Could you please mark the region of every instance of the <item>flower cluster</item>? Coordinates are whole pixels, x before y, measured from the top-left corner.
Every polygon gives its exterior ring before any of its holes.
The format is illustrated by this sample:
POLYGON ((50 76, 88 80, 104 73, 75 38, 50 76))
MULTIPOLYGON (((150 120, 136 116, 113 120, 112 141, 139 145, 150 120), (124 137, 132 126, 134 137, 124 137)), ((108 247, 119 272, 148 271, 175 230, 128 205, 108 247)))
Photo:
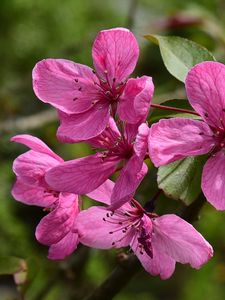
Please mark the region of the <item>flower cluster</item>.
POLYGON ((213 250, 211 246, 194 227, 175 214, 157 215, 154 211, 143 208, 139 202, 134 199, 136 190, 149 170, 145 162, 150 157, 155 166, 163 165, 188 156, 210 153, 211 155, 203 170, 202 189, 207 199, 218 209, 225 209, 225 188, 223 184, 223 171, 225 139, 225 99, 222 85, 225 74, 225 66, 214 62, 205 62, 194 67, 188 74, 186 81, 187 94, 191 104, 204 121, 181 118, 176 118, 160 121, 149 128, 146 120, 148 115, 154 90, 152 78, 148 76, 129 78, 138 60, 139 48, 134 36, 129 30, 121 28, 100 31, 94 42, 92 52, 94 68, 62 59, 46 59, 37 63, 33 71, 33 89, 39 99, 54 106, 58 111, 60 122, 56 137, 63 143, 85 142, 95 149, 95 153, 86 157, 65 161, 57 155, 45 144, 37 138, 26 134, 13 137, 12 141, 24 144, 31 149, 14 160, 13 169, 17 179, 11 191, 15 199, 29 205, 43 206, 48 214, 41 220, 36 229, 36 237, 39 242, 49 247, 49 259, 62 259, 71 254, 80 243, 90 247, 102 249, 129 247, 138 258, 146 271, 153 275, 159 275, 163 279, 167 279, 173 274, 176 262, 188 263, 197 270, 213 256, 213 250), (96 205, 82 211, 82 195, 86 195, 96 201, 96 205), (115 182, 111 181, 110 176, 117 172, 119 173, 115 182))

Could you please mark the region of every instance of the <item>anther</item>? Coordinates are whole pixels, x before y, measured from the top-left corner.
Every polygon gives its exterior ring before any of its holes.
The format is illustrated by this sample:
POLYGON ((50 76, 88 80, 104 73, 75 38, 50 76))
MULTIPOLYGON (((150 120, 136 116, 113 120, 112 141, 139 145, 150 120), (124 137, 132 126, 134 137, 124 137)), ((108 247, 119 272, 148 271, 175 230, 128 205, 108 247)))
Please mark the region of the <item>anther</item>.
POLYGON ((96 74, 96 72, 93 68, 92 72, 95 74, 96 74))
POLYGON ((103 73, 108 74, 108 71, 106 70, 103 71, 105 72, 103 73))
POLYGON ((204 116, 207 117, 208 117, 208 113, 204 113, 204 116))
POLYGON ((106 220, 103 216, 103 221, 107 221, 106 220))
POLYGON ((112 230, 111 232, 110 230, 109 234, 113 234, 112 230))
POLYGON ((78 79, 75 79, 75 82, 78 83, 78 79))
POLYGON ((75 97, 74 96, 73 101, 75 101, 79 98, 77 97, 75 97))
POLYGON ((225 112, 225 108, 223 108, 222 111, 225 112))
POLYGON ((199 135, 203 135, 204 133, 203 132, 199 132, 199 135))
POLYGON ((113 82, 117 81, 116 80, 115 76, 113 79, 113 82))
POLYGON ((116 245, 115 244, 115 242, 112 242, 112 246, 116 245))
POLYGON ((80 88, 77 90, 81 91, 82 89, 82 87, 78 87, 80 88))

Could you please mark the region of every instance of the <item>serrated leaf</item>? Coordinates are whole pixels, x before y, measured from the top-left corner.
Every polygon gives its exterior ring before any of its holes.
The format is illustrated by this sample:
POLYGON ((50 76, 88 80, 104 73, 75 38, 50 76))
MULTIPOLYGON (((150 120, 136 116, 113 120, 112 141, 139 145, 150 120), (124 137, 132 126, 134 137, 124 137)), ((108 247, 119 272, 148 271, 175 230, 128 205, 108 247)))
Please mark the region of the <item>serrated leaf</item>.
MULTIPOLYGON (((148 119, 149 122, 152 123, 156 122, 162 118, 181 117, 183 117, 195 119, 200 119, 201 117, 190 113, 186 113, 182 112, 168 110, 166 109, 162 109, 154 108, 150 110, 150 115, 148 119)), ((174 107, 180 109, 184 109, 188 110, 193 111, 193 109, 189 103, 189 101, 185 99, 171 99, 173 100, 168 100, 164 102, 162 102, 164 106, 170 107, 174 107)))
POLYGON ((200 45, 194 42, 187 39, 176 36, 168 36, 150 35, 146 35, 145 38, 154 43, 159 45, 160 50, 163 61, 167 69, 174 77, 183 82, 184 82, 187 74, 190 69, 195 65, 203 61, 215 61, 214 57, 207 49, 200 45))
POLYGON ((177 161, 167 165, 159 167, 158 171, 157 176, 158 187, 164 191, 167 196, 176 200, 180 200, 187 205, 191 204, 198 196, 201 191, 201 179, 202 169, 205 162, 207 158, 206 156, 198 156, 194 157, 188 157, 182 160, 177 161))

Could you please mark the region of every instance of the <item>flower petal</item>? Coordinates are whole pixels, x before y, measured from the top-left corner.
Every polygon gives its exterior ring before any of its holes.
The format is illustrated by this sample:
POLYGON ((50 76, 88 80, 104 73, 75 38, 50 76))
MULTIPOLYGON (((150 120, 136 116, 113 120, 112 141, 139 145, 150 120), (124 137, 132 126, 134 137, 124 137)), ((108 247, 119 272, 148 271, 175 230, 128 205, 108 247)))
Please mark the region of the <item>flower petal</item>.
POLYGON ((219 151, 216 155, 209 158, 205 165, 203 169, 202 178, 202 185, 201 183, 202 190, 208 202, 212 204, 217 210, 225 210, 225 168, 224 170, 225 162, 225 155, 223 151, 219 151))
POLYGON ((80 241, 85 245, 91 247, 101 249, 107 249, 115 247, 117 248, 124 247, 129 245, 133 236, 135 230, 132 228, 128 233, 124 233, 121 228, 121 224, 115 222, 110 220, 111 219, 106 216, 112 212, 103 207, 92 207, 83 211, 78 215, 77 222, 77 227, 79 234, 80 241))
POLYGON ((98 98, 99 88, 94 82, 100 82, 92 70, 92 69, 84 65, 78 64, 68 60, 60 59, 46 59, 37 63, 33 70, 33 88, 36 95, 39 99, 46 103, 49 103, 61 111, 68 113, 80 113, 87 110, 92 106, 92 102, 98 98))
POLYGON ((38 185, 43 182, 43 178, 47 170, 59 164, 59 161, 45 153, 41 153, 31 150, 17 157, 14 161, 13 166, 13 170, 16 175, 19 176, 22 181, 23 179, 25 184, 26 183, 31 185, 33 184, 38 185))
POLYGON ((55 168, 53 168, 47 173, 45 178, 48 184, 55 190, 69 192, 79 194, 86 194, 94 190, 108 179, 110 175, 114 172, 119 161, 118 157, 102 157, 102 154, 97 154, 69 161, 62 164, 55 168))
POLYGON ((98 103, 89 110, 83 113, 70 115, 64 113, 59 111, 60 125, 57 132, 57 137, 61 142, 72 143, 81 141, 89 139, 94 137, 100 134, 106 127, 109 121, 109 104, 104 104, 102 105, 98 103))
POLYGON ((209 125, 215 128, 221 127, 224 128, 225 122, 225 90, 224 86, 225 70, 225 65, 217 62, 203 62, 196 65, 190 70, 188 74, 185 82, 187 95, 190 102, 193 107, 209 125))
POLYGON ((143 179, 146 174, 148 170, 148 169, 147 165, 140 160, 138 156, 134 155, 133 155, 124 168, 122 169, 118 179, 116 180, 111 199, 111 204, 110 208, 113 210, 121 206, 132 198, 137 188, 143 179))
POLYGON ((78 235, 77 233, 69 232, 64 238, 57 243, 50 246, 48 254, 48 258, 54 260, 59 260, 63 259, 73 253, 76 249, 79 243, 78 235))
POLYGON ((133 78, 129 79, 122 94, 119 99, 118 108, 118 112, 120 119, 129 123, 133 124, 145 122, 149 111, 152 98, 154 90, 154 86, 151 77, 146 76, 142 76, 142 77, 134 79, 133 78))
POLYGON ((134 146, 134 150, 135 154, 139 157, 140 160, 144 160, 146 153, 147 153, 148 143, 149 128, 146 123, 142 123, 138 128, 138 132, 136 138, 134 146))
POLYGON ((36 229, 36 233, 35 233, 37 240, 41 243, 45 245, 50 245, 55 244, 61 241, 73 228, 76 216, 79 212, 78 201, 78 196, 71 194, 67 194, 63 193, 65 194, 60 194, 59 203, 57 207, 51 212, 41 220, 36 229))
POLYGON ((166 215, 157 218, 153 221, 155 240, 162 252, 163 252, 177 261, 183 264, 189 263, 193 268, 198 269, 210 259, 213 255, 213 250, 211 246, 195 228, 190 224, 179 217, 171 214, 172 215, 166 215))
POLYGON ((32 150, 38 152, 47 154, 52 157, 61 162, 64 160, 57 155, 42 141, 38 138, 31 135, 25 134, 20 134, 22 135, 17 135, 11 138, 10 140, 14 142, 20 143, 27 146, 28 147, 32 150))
POLYGON ((114 187, 114 182, 108 179, 109 180, 107 180, 95 190, 87 194, 87 196, 95 200, 105 204, 110 204, 111 194, 112 196, 112 191, 114 187))
POLYGON ((190 119, 182 118, 175 118, 171 119, 162 119, 157 123, 152 125, 150 129, 149 140, 149 151, 150 157, 155 166, 159 166, 167 164, 186 157, 191 156, 199 155, 207 153, 211 150, 215 143, 212 132, 208 125, 204 122, 190 119))
POLYGON ((95 68, 99 77, 109 82, 110 86, 119 84, 127 78, 133 71, 137 62, 139 54, 139 47, 135 37, 128 29, 122 28, 113 28, 115 29, 105 30, 101 31, 97 36, 94 42, 92 51, 92 55, 95 68))
POLYGON ((156 242, 154 236, 153 236, 151 241, 153 253, 153 258, 152 258, 145 252, 141 253, 139 248, 139 244, 137 238, 132 243, 132 249, 144 268, 147 272, 154 276, 158 276, 159 275, 161 279, 165 280, 171 277, 175 269, 175 267, 176 261, 172 258, 167 255, 163 252, 161 250, 159 246, 156 242))
POLYGON ((56 200, 52 193, 47 192, 44 187, 40 186, 35 186, 29 185, 23 182, 23 180, 17 179, 11 191, 13 196, 16 200, 29 205, 35 205, 43 207, 50 207, 55 201, 56 200))

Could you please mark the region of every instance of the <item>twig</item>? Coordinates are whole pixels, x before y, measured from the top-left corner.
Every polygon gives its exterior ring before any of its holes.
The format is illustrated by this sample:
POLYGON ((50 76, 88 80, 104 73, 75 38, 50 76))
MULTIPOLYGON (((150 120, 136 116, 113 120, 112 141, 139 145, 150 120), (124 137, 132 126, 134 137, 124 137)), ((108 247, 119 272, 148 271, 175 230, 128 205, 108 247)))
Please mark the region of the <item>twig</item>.
POLYGON ((15 120, 9 120, 0 123, 0 132, 23 131, 38 128, 43 126, 57 119, 57 114, 55 110, 51 109, 49 109, 33 115, 19 118, 15 120))
MULTIPOLYGON (((117 266, 114 270, 109 276, 100 286, 96 288, 92 294, 84 300, 112 300, 115 295, 119 293, 132 278, 136 274, 141 270, 141 266, 137 258, 132 253, 124 262, 117 266)), ((180 216, 190 223, 195 221, 198 219, 198 215, 205 201, 201 194, 198 199, 189 206, 185 206, 182 208, 180 216)))

